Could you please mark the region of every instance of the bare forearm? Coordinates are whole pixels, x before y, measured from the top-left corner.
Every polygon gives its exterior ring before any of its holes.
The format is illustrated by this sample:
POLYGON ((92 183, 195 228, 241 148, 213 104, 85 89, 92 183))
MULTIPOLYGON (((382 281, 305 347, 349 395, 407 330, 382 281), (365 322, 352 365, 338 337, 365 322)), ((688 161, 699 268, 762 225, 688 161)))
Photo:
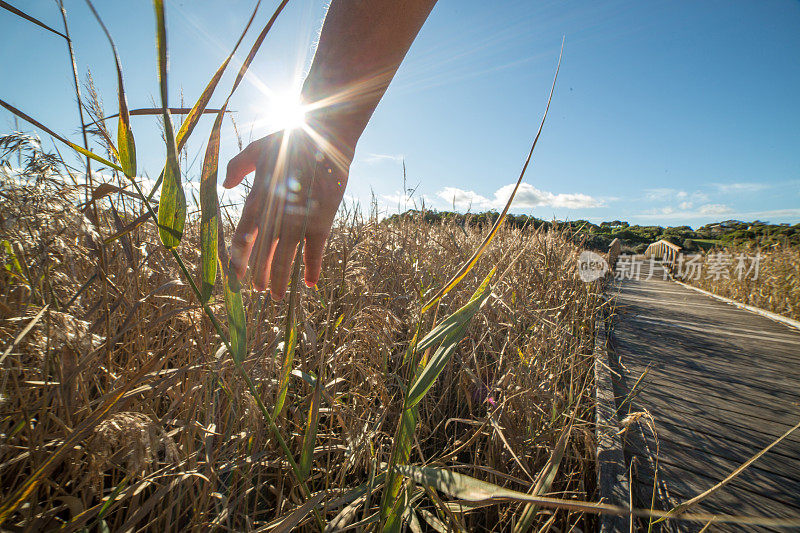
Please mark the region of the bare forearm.
POLYGON ((303 100, 310 105, 309 120, 311 126, 320 129, 319 133, 335 142, 340 150, 351 157, 357 141, 420 29, 437 0, 333 0, 322 28, 318 47, 303 89, 303 100))

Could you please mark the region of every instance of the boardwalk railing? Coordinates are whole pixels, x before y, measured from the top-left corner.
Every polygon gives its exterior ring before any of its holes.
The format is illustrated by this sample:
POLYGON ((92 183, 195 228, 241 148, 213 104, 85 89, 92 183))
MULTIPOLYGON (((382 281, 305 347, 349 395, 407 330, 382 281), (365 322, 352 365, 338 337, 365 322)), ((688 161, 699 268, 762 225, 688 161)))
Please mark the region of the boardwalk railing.
POLYGON ((613 274, 616 264, 617 260, 621 252, 621 241, 616 237, 610 244, 608 254, 607 261, 611 271, 613 274))
POLYGON ((644 253, 644 257, 652 257, 659 258, 673 266, 676 261, 682 248, 666 240, 659 240, 649 245, 644 253))

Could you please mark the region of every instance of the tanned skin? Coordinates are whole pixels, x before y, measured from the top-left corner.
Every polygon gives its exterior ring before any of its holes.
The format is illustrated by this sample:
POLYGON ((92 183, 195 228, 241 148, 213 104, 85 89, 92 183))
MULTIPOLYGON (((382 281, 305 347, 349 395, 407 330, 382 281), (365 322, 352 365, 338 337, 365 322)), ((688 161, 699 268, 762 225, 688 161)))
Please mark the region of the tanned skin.
POLYGON ((242 279, 249 263, 254 287, 258 290, 269 290, 273 299, 281 300, 286 292, 292 263, 298 243, 304 238, 305 283, 310 286, 317 284, 321 271, 323 251, 347 183, 350 165, 359 139, 412 43, 437 0, 332 0, 324 22, 315 56, 302 90, 302 101, 308 105, 307 127, 278 132, 253 142, 229 162, 224 187, 230 188, 239 184, 246 175, 255 171, 255 179, 231 243, 231 268, 242 279))

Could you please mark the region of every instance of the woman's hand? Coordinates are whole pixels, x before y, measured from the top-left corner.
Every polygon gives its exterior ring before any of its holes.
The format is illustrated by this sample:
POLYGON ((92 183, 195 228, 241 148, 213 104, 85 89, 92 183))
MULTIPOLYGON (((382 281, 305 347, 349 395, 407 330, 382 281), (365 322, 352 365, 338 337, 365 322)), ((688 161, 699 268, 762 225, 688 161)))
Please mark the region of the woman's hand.
POLYGON ((305 281, 308 286, 315 286, 320 276, 324 247, 345 189, 352 157, 331 157, 330 147, 322 148, 302 128, 293 131, 278 132, 253 142, 229 162, 224 187, 231 188, 239 184, 246 175, 255 171, 255 178, 231 243, 231 268, 239 278, 243 277, 249 261, 253 285, 258 290, 269 290, 274 301, 282 299, 286 291, 296 248, 301 239, 305 238, 304 255, 305 281))
POLYGON ((273 298, 279 301, 284 295, 297 245, 304 237, 305 282, 310 286, 316 284, 320 274, 323 250, 344 191, 357 142, 410 46, 437 0, 372 0, 368 3, 333 0, 330 4, 320 35, 318 47, 300 96, 310 112, 306 114, 306 126, 290 132, 278 132, 252 143, 229 163, 224 186, 230 188, 240 183, 244 176, 255 170, 256 176, 232 242, 231 267, 239 279, 243 276, 249 260, 254 287, 259 290, 269 289, 273 298))

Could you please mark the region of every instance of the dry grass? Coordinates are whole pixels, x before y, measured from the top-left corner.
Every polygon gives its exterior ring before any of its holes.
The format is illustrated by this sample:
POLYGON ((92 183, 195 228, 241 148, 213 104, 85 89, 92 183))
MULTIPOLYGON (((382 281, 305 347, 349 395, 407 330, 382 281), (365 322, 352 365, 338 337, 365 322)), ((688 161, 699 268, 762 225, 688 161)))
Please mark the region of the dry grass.
MULTIPOLYGON (((0 276, 2 351, 46 305, 43 315, 2 361, 0 478, 3 501, 39 468, 55 449, 114 392, 129 387, 121 402, 90 431, 31 493, 4 525, 19 530, 108 526, 112 531, 198 529, 256 530, 289 513, 305 500, 242 378, 158 238, 151 221, 107 245, 101 242, 144 211, 141 204, 118 192, 97 202, 95 223, 76 208, 84 193, 50 177, 25 186, 5 177, 0 188, 3 198, 1 238, 10 244, 0 276)), ((591 398, 593 322, 599 304, 598 287, 578 280, 575 264, 579 250, 564 233, 503 228, 472 274, 442 302, 437 315, 446 316, 463 304, 492 265, 504 274, 430 393, 422 399, 411 462, 439 466, 528 493, 567 427, 566 451, 550 494, 592 501, 595 475, 591 398)), ((298 300, 299 341, 285 409, 277 422, 295 458, 300 456, 314 377, 322 373, 320 419, 308 483, 312 493, 323 491, 321 517, 353 523, 376 516, 381 494, 380 473, 389 460, 405 387, 403 355, 419 324, 428 332, 434 313, 419 315, 424 294, 443 285, 480 243, 489 227, 426 224, 409 216, 390 223, 351 210, 343 212, 330 240, 317 290, 302 287, 298 300), (357 495, 352 488, 371 487, 357 495)), ((286 306, 245 289, 249 350, 244 365, 269 410, 276 400, 286 306)), ((409 520, 463 527, 470 531, 510 529, 523 505, 504 503, 475 508, 446 506, 435 493, 418 488, 412 493, 409 520)), ((575 512, 540 510, 533 527, 554 518, 559 529, 591 529, 590 518, 575 512)), ((199 264, 197 220, 190 219, 180 252, 189 265, 199 264)), ((211 308, 223 317, 222 296, 214 295, 211 308)), ((298 527, 317 530, 309 514, 298 527)))
MULTIPOLYGON (((744 248, 716 251, 718 253, 727 254, 731 261, 726 270, 718 276, 708 271, 708 256, 705 256, 704 270, 698 279, 684 279, 684 281, 724 297, 774 312, 796 320, 800 320, 800 248, 794 246, 780 245, 764 249, 744 248), (752 258, 760 254, 758 274, 754 279, 754 271, 741 275, 737 272, 738 256, 743 255, 752 258)), ((746 265, 752 265, 749 260, 746 265)))

